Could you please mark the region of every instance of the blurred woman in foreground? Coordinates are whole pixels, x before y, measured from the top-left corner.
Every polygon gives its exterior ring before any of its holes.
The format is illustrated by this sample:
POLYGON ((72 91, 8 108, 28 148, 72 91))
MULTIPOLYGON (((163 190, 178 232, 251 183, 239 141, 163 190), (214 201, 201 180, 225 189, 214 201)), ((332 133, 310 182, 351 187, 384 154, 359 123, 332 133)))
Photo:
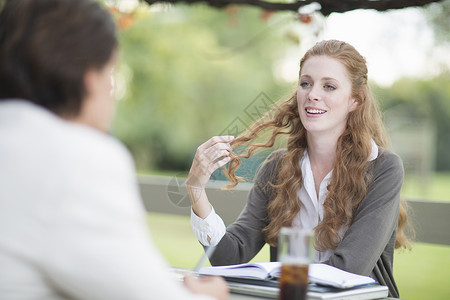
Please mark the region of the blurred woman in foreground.
POLYGON ((228 299, 227 283, 218 278, 204 280, 188 277, 184 287, 175 280, 151 239, 138 189, 133 162, 125 147, 107 133, 115 107, 112 95, 112 75, 117 59, 117 41, 115 25, 110 15, 95 2, 90 0, 10 0, 4 5, 0 18, 0 299, 159 299, 228 299))

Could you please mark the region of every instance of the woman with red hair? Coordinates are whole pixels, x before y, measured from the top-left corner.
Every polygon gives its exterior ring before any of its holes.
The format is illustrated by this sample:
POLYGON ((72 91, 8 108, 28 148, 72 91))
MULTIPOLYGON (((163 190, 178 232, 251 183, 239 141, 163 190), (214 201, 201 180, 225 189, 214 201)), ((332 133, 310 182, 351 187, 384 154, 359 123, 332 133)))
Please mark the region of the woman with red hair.
POLYGON ((366 61, 353 46, 341 41, 330 40, 320 42, 307 51, 300 63, 298 88, 290 98, 277 104, 269 113, 237 138, 229 136, 214 137, 198 147, 186 184, 191 197, 192 208, 191 221, 195 234, 204 246, 217 246, 210 263, 217 265, 244 263, 252 259, 267 242, 271 247, 271 260, 276 260, 277 237, 282 226, 290 226, 315 230, 315 261, 329 264, 347 271, 373 277, 381 284, 389 286, 389 294, 393 297, 398 297, 398 290, 394 281, 392 268, 394 248, 408 245, 403 230, 406 219, 406 213, 400 200, 400 192, 404 174, 402 162, 398 156, 386 149, 386 137, 377 104, 368 85, 366 61), (274 147, 278 137, 288 137, 284 140, 284 148, 273 152, 267 159, 257 174, 248 198, 247 204, 237 221, 226 228, 210 204, 204 188, 214 170, 229 163, 227 174, 234 186, 239 182, 235 172, 240 164, 240 157, 248 158, 258 149, 274 147), (247 146, 247 152, 235 156, 232 148, 239 145, 247 146), (255 142, 263 133, 269 132, 266 142, 255 142))

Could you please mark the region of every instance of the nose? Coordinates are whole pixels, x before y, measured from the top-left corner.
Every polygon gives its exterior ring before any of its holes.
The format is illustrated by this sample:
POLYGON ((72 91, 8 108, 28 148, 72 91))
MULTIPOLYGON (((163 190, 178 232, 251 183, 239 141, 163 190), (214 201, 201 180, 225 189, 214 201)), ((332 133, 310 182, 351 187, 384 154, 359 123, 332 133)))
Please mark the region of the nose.
POLYGON ((320 90, 316 85, 315 85, 311 87, 307 96, 309 101, 319 101, 321 97, 320 90))

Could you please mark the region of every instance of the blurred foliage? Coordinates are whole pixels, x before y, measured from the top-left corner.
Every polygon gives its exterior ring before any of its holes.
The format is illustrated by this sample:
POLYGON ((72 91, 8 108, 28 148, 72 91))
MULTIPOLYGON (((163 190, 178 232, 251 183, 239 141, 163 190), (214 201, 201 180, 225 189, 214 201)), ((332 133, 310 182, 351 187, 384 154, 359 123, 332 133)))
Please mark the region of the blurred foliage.
POLYGON ((235 118, 241 116, 245 108, 263 91, 275 99, 290 89, 288 84, 275 81, 272 68, 275 60, 283 56, 287 44, 292 43, 283 37, 284 24, 291 22, 290 14, 279 14, 269 21, 261 17, 261 10, 253 8, 232 8, 225 10, 218 10, 199 5, 188 7, 179 5, 164 12, 140 11, 136 17, 133 25, 121 32, 122 63, 118 71, 118 91, 120 98, 113 132, 129 147, 135 158, 139 170, 157 169, 174 170, 185 170, 189 168, 197 146, 212 136, 221 134, 235 118))
MULTIPOLYGON (((294 86, 275 77, 275 70, 289 50, 299 51, 300 35, 292 29, 296 20, 291 13, 269 14, 256 8, 240 7, 230 7, 220 10, 201 5, 156 6, 146 6, 124 15, 118 24, 124 24, 120 36, 122 59, 118 72, 118 92, 119 100, 117 114, 113 129, 114 134, 126 144, 134 156, 139 171, 158 170, 187 171, 198 146, 212 136, 223 134, 238 121, 246 126, 254 120, 247 114, 249 106, 265 98, 273 102, 290 94, 294 86)), ((445 71, 435 78, 421 79, 403 79, 386 88, 372 86, 385 111, 393 111, 397 107, 413 122, 428 121, 435 129, 436 139, 434 167, 438 170, 450 170, 450 93, 450 73, 445 71)), ((427 11, 441 28, 440 13, 449 10, 448 0, 442 2, 441 8, 429 7, 427 11)), ((251 178, 260 161, 265 158, 263 154, 246 163, 244 176, 251 178)), ((212 179, 224 178, 217 171, 212 179)))
POLYGON ((432 3, 426 7, 425 12, 427 16, 429 21, 433 28, 438 42, 441 43, 450 43, 450 0, 445 0, 436 3, 432 3))
POLYGON ((434 127, 436 136, 435 154, 436 160, 434 164, 436 171, 450 170, 450 153, 449 155, 450 144, 450 73, 446 72, 434 78, 421 80, 417 79, 404 78, 396 82, 389 88, 383 88, 375 87, 374 91, 382 105, 382 110, 387 111, 396 107, 401 107, 402 113, 407 115, 412 121, 421 122, 427 120, 434 127))

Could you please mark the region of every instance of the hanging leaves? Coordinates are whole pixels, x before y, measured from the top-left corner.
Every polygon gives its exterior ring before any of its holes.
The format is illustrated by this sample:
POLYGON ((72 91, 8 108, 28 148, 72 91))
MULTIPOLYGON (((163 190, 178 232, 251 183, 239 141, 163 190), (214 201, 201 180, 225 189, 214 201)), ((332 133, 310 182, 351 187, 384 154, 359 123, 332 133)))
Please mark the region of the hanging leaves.
POLYGON ((108 8, 114 17, 116 21, 117 25, 120 30, 124 30, 130 27, 134 24, 136 18, 136 14, 135 10, 128 12, 121 11, 117 6, 113 5, 109 5, 108 8))

